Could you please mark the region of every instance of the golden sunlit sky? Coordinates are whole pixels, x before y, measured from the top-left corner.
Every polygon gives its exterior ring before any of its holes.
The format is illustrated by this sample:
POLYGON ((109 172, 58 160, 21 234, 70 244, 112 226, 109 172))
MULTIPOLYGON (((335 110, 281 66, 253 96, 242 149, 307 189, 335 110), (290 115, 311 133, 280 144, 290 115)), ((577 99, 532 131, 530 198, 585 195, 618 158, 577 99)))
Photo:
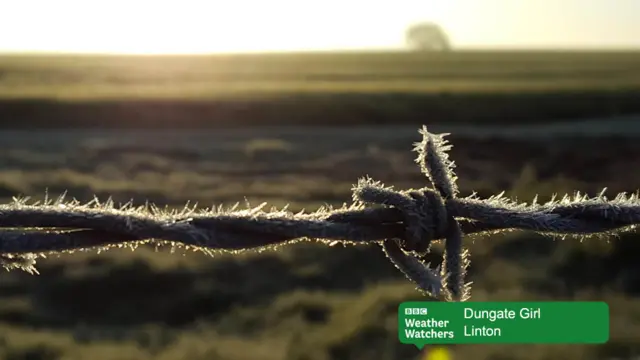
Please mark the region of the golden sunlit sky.
POLYGON ((397 49, 404 46, 404 30, 410 23, 430 21, 440 24, 448 34, 454 47, 461 49, 482 48, 640 48, 640 0, 320 0, 86 0, 0 0, 0 52, 8 52, 143 53, 190 53, 385 49, 397 49))

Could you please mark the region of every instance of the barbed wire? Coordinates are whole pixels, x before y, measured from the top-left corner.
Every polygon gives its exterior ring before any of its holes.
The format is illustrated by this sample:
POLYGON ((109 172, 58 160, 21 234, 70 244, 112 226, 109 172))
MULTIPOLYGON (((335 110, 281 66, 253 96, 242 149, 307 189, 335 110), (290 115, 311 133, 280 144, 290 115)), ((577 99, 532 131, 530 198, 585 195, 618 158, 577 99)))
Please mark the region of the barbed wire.
POLYGON ((464 301, 470 298, 470 283, 464 281, 469 262, 469 253, 463 246, 463 234, 492 234, 517 229, 562 236, 615 235, 635 229, 640 220, 640 202, 638 194, 619 194, 610 202, 602 192, 595 199, 578 193, 542 204, 535 200, 530 204, 514 202, 501 194, 480 200, 475 194, 459 199, 454 166, 447 153, 452 147, 444 138, 447 134, 430 134, 424 126, 420 131, 423 138, 413 149, 418 152, 417 163, 432 185, 421 189, 397 191, 367 177, 359 180, 353 189, 353 204, 337 209, 326 207, 312 213, 294 213, 286 209, 263 210, 266 204, 241 210, 238 205, 228 208, 197 209, 188 205, 180 210, 161 209, 152 205, 134 206, 130 203, 116 207, 111 199, 103 203, 96 199, 84 205, 75 200, 68 201, 62 196, 54 200, 47 199, 42 203, 28 203, 28 199, 16 199, 11 203, 0 206, 0 264, 7 269, 20 269, 36 274, 35 261, 39 257, 82 250, 104 250, 115 247, 129 246, 134 248, 142 243, 170 244, 189 248, 207 253, 270 249, 304 240, 315 240, 331 245, 338 243, 349 244, 378 243, 393 264, 425 294, 438 300, 464 301), (442 265, 434 269, 420 259, 429 252, 432 241, 445 241, 442 265))

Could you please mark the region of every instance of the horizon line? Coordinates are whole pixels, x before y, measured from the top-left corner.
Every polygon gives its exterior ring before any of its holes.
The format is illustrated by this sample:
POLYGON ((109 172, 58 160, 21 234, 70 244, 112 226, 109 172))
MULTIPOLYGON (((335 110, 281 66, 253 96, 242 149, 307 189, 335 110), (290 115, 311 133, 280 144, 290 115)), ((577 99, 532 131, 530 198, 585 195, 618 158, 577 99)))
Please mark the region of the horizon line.
POLYGON ((593 53, 626 52, 640 52, 640 47, 466 47, 462 48, 454 48, 448 51, 423 51, 406 48, 373 48, 349 49, 273 50, 258 51, 184 52, 150 52, 146 53, 107 51, 102 52, 96 51, 63 51, 41 50, 0 50, 0 56, 126 56, 139 57, 162 56, 227 56, 250 55, 272 55, 335 54, 393 53, 430 53, 434 54, 499 52, 503 53, 534 52, 540 53, 551 52, 593 53))

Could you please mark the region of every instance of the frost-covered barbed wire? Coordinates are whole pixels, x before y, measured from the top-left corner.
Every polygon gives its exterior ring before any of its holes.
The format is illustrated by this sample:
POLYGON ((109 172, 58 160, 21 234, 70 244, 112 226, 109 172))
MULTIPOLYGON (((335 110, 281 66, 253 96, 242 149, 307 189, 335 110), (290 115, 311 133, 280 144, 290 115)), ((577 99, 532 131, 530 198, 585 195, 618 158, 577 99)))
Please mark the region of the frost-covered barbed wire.
POLYGON ((17 268, 34 273, 35 258, 49 254, 93 249, 102 250, 118 246, 135 246, 146 242, 165 243, 190 248, 212 254, 218 251, 238 251, 274 248, 294 242, 311 239, 329 244, 379 243, 393 264, 429 296, 448 301, 464 301, 470 298, 470 285, 464 278, 469 263, 468 252, 463 246, 462 234, 492 234, 515 229, 528 230, 546 234, 587 236, 596 234, 613 235, 634 229, 640 222, 640 201, 637 195, 620 194, 610 201, 602 193, 593 199, 579 194, 541 204, 535 201, 531 204, 517 203, 498 194, 485 200, 474 196, 459 199, 453 162, 449 160, 447 152, 451 147, 444 138, 445 134, 430 134, 424 126, 420 132, 424 139, 415 145, 421 170, 431 182, 431 186, 415 190, 397 191, 369 178, 360 179, 353 189, 353 204, 339 209, 323 208, 313 213, 293 213, 285 209, 264 210, 265 204, 241 211, 237 206, 228 209, 216 208, 198 210, 187 206, 179 211, 164 210, 153 206, 134 207, 130 204, 116 207, 112 201, 101 203, 97 200, 85 204, 60 198, 30 205, 26 199, 16 199, 10 204, 0 205, 0 263, 7 269, 17 268), (441 267, 433 269, 419 259, 429 251, 432 241, 444 241, 444 258, 441 267))

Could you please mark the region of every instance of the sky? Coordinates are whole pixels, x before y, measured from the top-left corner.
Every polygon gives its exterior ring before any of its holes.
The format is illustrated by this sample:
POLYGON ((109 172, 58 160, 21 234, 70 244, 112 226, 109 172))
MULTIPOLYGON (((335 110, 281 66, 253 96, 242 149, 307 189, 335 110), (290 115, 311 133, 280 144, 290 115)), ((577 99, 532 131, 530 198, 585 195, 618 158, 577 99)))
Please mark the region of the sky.
POLYGON ((543 48, 552 49, 640 49, 640 0, 199 0, 0 0, 0 52, 130 53, 135 54, 180 53, 235 53, 240 52, 393 49, 404 48, 404 31, 411 24, 424 21, 435 22, 446 31, 455 49, 473 49, 543 48))

